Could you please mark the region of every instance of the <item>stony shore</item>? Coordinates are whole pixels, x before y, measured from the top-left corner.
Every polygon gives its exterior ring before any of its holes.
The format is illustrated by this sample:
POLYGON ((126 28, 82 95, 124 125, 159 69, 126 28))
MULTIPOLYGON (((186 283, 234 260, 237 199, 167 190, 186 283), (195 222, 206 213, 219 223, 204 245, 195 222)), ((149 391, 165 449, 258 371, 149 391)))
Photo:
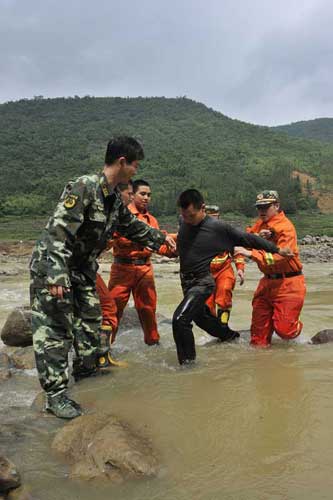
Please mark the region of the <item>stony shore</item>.
POLYGON ((309 262, 331 262, 333 259, 333 237, 325 236, 315 236, 307 235, 299 241, 300 251, 302 262, 306 263, 309 262))

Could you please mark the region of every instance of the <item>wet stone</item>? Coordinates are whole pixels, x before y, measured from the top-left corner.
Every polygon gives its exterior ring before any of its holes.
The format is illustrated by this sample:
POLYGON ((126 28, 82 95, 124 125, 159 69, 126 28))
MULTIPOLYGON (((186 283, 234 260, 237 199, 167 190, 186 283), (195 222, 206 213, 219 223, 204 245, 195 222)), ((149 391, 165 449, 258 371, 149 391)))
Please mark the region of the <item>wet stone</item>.
POLYGON ((14 488, 18 487, 21 483, 20 476, 15 466, 10 460, 3 456, 0 456, 0 495, 14 488))
MULTIPOLYGON (((131 329, 141 329, 141 325, 137 312, 135 308, 130 306, 125 308, 123 316, 120 322, 119 328, 119 332, 131 329)), ((168 319, 163 315, 159 313, 156 314, 157 322, 159 323, 166 320, 168 319)))
POLYGON ((2 329, 1 334, 1 338, 4 343, 9 346, 18 346, 23 347, 32 345, 31 313, 30 306, 24 306, 22 307, 18 307, 12 310, 7 319, 2 329))
POLYGON ((333 342, 333 329, 326 329, 322 330, 316 334, 311 338, 311 343, 314 344, 322 344, 326 343, 333 342))
POLYGON ((62 428, 57 434, 52 444, 52 449, 70 460, 72 464, 70 478, 79 478, 88 480, 96 478, 104 478, 114 482, 120 482, 132 478, 155 477, 158 472, 158 463, 150 443, 147 439, 139 435, 125 423, 121 422, 114 416, 105 414, 94 414, 79 417, 62 428))

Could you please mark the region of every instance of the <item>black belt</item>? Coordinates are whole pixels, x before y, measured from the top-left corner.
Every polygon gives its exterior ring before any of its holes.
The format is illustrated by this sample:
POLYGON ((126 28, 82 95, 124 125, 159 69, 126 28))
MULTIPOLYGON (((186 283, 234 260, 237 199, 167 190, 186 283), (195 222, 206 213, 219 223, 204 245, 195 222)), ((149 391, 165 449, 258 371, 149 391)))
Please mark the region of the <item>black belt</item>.
POLYGON ((303 274, 302 271, 298 271, 296 272, 281 273, 271 274, 265 275, 266 278, 271 279, 276 279, 289 278, 301 275, 303 274))
POLYGON ((139 259, 134 259, 123 257, 115 256, 113 262, 117 264, 130 264, 139 266, 142 265, 150 264, 150 257, 139 259))

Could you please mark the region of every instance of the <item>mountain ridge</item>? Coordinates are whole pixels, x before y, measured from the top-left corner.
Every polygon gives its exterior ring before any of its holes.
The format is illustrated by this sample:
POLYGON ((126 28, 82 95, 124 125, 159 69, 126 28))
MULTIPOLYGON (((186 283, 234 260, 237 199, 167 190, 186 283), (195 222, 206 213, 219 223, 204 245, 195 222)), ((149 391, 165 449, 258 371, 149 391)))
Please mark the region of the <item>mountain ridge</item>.
POLYGON ((93 97, 87 96, 82 98, 45 98, 25 99, 0 105, 0 175, 2 179, 0 186, 0 213, 11 215, 48 213, 55 204, 64 185, 71 178, 96 171, 102 168, 106 143, 112 135, 123 133, 137 137, 144 143, 146 157, 138 174, 151 182, 154 196, 153 210, 156 214, 167 215, 175 212, 175 201, 180 191, 189 187, 195 187, 201 190, 208 201, 220 204, 223 211, 238 211, 249 215, 253 213, 253 204, 257 191, 266 188, 280 189, 283 204, 289 212, 316 208, 316 196, 331 190, 332 185, 333 146, 314 141, 292 138, 269 128, 239 121, 187 98, 169 98, 159 97, 147 98, 93 97), (315 181, 305 189, 295 171, 310 175, 315 181))
POLYGON ((287 133, 289 136, 315 140, 323 142, 333 143, 333 118, 327 117, 321 117, 316 119, 308 120, 304 120, 278 126, 270 127, 273 130, 280 132, 287 133))

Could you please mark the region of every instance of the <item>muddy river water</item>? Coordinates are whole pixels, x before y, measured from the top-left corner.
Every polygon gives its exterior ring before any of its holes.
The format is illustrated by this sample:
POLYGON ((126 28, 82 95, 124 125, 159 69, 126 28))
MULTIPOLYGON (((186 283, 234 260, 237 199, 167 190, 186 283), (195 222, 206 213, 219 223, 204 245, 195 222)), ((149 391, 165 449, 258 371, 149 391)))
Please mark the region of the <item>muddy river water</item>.
MULTIPOLYGON (((86 483, 67 479, 68 470, 50 450, 50 444, 57 430, 64 423, 50 416, 44 416, 29 408, 39 389, 34 371, 18 373, 0 386, 0 446, 16 464, 33 493, 41 500, 103 500, 107 499, 122 500, 278 500, 333 499, 333 343, 314 347, 308 344, 309 338, 319 330, 333 327, 333 264, 306 264, 305 269, 308 291, 303 313, 304 331, 300 339, 287 345, 274 336, 272 349, 261 351, 250 349, 246 335, 237 345, 219 345, 200 330, 195 330, 198 362, 194 369, 180 369, 177 364, 170 324, 161 324, 161 346, 150 348, 144 345, 141 331, 128 331, 119 336, 116 349, 119 357, 128 361, 128 369, 116 369, 112 375, 79 383, 71 388, 72 394, 89 412, 103 410, 111 411, 151 439, 161 461, 161 471, 156 479, 130 482, 115 485, 104 482, 86 483)), ((159 299, 158 311, 169 318, 181 294, 175 264, 160 264, 155 266, 159 299)), ((250 301, 259 275, 254 265, 248 265, 246 285, 236 288, 231 324, 234 329, 247 329, 250 323, 251 307, 250 301)), ((20 276, 0 277, 0 328, 10 308, 28 301, 28 276, 23 270, 20 276)))

